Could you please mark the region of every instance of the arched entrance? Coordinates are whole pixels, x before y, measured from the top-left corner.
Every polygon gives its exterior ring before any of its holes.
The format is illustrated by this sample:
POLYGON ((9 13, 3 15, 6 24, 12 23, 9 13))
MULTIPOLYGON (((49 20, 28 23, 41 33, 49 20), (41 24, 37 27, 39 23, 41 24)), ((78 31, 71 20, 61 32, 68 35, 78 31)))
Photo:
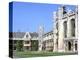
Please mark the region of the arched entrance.
POLYGON ((75 44, 75 50, 77 50, 77 44, 75 44))
POLYGON ((71 48, 71 42, 68 42, 68 49, 70 52, 71 48))

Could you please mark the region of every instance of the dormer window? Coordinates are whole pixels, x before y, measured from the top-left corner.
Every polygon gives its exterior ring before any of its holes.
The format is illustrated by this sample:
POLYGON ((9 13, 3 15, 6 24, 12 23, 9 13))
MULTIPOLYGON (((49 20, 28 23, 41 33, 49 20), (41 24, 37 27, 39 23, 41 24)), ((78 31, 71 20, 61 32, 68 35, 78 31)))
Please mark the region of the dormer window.
POLYGON ((28 38, 28 35, 26 35, 26 38, 28 38))
POLYGON ((25 41, 25 44, 29 44, 31 42, 29 41, 25 41))

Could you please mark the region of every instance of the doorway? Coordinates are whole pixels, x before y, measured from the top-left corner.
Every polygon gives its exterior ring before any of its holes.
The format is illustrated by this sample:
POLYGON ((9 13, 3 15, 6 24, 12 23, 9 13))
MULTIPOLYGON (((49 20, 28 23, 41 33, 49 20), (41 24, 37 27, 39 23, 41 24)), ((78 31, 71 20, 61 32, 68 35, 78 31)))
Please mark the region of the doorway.
POLYGON ((75 50, 77 50, 77 44, 75 44, 75 50))
POLYGON ((68 50, 71 51, 71 42, 68 42, 68 50))

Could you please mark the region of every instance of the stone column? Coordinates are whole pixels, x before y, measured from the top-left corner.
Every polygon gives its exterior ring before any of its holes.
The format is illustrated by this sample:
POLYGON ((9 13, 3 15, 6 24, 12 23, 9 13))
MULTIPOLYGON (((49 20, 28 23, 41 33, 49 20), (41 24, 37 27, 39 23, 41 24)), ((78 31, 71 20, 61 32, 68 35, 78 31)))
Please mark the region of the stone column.
POLYGON ((54 18, 53 23, 54 23, 53 26, 54 30, 53 28, 53 44, 54 46, 53 51, 56 52, 57 52, 57 38, 56 34, 57 32, 56 25, 56 21, 57 15, 56 17, 56 12, 53 12, 53 20, 54 18))
MULTIPOLYGON (((78 45, 78 6, 76 6, 75 13, 75 34, 76 40, 77 42, 74 41, 74 43, 78 45)), ((79 50, 76 51, 75 48, 75 44, 74 47, 74 51, 76 52, 79 50)), ((78 47, 77 46, 77 48, 78 48, 78 47)))
POLYGON ((76 7, 75 16, 75 37, 78 38, 78 7, 76 7))
POLYGON ((71 21, 69 17, 69 15, 71 12, 71 11, 68 7, 67 19, 68 20, 67 23, 67 37, 71 37, 71 21))
POLYGON ((56 34, 54 34, 54 47, 53 51, 56 52, 57 52, 57 47, 58 49, 57 45, 57 41, 56 37, 57 39, 56 34))
POLYGON ((67 37, 71 37, 71 22, 69 18, 68 17, 67 26, 67 37))
POLYGON ((60 7, 58 10, 58 52, 63 52, 64 50, 64 37, 63 24, 63 19, 62 21, 63 13, 63 7, 60 7))
POLYGON ((68 51, 68 41, 66 41, 66 51, 68 51))
POLYGON ((73 42, 73 50, 75 53, 75 39, 73 42))
POLYGON ((64 52, 66 52, 66 41, 64 41, 64 52))
POLYGON ((63 23, 61 19, 59 22, 59 26, 58 33, 59 31, 59 35, 58 39, 59 37, 58 42, 58 50, 59 52, 63 52, 64 50, 64 34, 63 27, 63 23))

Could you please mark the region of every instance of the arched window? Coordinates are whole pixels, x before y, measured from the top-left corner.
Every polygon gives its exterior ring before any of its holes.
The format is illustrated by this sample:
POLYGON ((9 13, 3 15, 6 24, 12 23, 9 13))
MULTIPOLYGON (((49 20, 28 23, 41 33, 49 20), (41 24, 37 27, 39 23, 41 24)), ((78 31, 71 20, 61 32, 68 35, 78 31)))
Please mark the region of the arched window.
POLYGON ((75 36, 75 19, 71 19, 71 35, 74 36, 75 36))
POLYGON ((26 38, 28 38, 28 35, 26 35, 26 38))
POLYGON ((77 50, 77 42, 75 45, 75 50, 77 50))
POLYGON ((67 37, 67 21, 66 21, 63 23, 64 27, 64 37, 67 37))

